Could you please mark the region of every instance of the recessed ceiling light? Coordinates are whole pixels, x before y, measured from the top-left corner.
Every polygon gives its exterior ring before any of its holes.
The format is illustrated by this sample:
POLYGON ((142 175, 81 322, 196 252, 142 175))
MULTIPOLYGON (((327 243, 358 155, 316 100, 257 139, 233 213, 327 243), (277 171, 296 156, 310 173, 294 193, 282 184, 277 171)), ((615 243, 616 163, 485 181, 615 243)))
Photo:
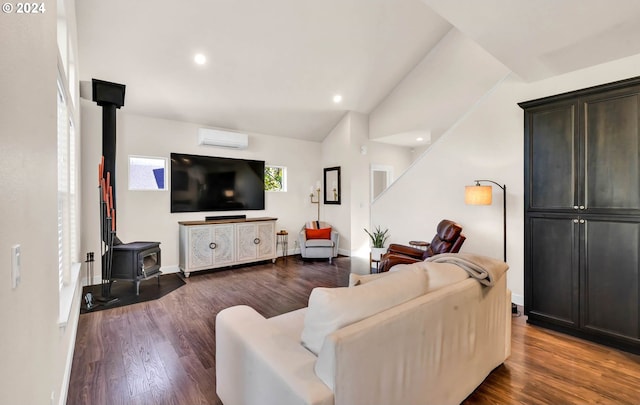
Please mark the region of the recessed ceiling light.
POLYGON ((333 102, 336 103, 340 103, 342 100, 342 96, 339 94, 337 94, 333 96, 333 102))
POLYGON ((200 65, 204 65, 206 62, 206 56, 203 54, 199 53, 194 56, 194 60, 196 64, 200 65))
POLYGON ((417 136, 416 141, 421 142, 424 140, 422 137, 418 137, 417 136))

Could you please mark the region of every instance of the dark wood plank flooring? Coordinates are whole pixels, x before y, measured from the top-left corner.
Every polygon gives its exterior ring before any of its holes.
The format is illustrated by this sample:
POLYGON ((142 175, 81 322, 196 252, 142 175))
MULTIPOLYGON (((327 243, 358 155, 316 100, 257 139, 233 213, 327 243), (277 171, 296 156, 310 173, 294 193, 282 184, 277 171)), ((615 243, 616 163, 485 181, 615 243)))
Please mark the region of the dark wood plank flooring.
MULTIPOLYGON (((80 315, 67 401, 67 405, 221 404, 215 393, 215 315, 228 306, 242 304, 250 305, 267 317, 304 307, 313 288, 317 286, 343 286, 347 284, 350 267, 350 258, 338 257, 331 266, 326 261, 304 262, 294 256, 276 263, 194 274, 186 280, 186 285, 159 300, 80 315)), ((527 325, 524 317, 513 317, 512 356, 492 373, 464 404, 582 404, 587 403, 640 404, 640 357, 539 328, 527 325)))

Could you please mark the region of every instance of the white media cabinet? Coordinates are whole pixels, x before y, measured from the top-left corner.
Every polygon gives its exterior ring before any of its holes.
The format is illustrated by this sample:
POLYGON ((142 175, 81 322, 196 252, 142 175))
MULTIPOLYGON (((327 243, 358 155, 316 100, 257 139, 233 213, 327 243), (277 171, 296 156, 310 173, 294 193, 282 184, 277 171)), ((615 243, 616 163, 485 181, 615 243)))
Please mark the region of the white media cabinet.
POLYGON ((275 223, 278 218, 264 217, 257 218, 227 219, 204 221, 187 221, 179 222, 179 266, 185 277, 189 277, 191 272, 267 260, 276 261, 276 244, 275 223))

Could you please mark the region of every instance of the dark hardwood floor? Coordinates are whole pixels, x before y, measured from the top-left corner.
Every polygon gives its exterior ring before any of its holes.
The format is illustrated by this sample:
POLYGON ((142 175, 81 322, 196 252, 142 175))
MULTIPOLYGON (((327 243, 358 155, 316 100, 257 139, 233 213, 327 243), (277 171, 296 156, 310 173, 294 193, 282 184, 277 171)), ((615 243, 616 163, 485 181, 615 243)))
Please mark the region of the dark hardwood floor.
MULTIPOLYGON (((195 273, 186 280, 186 285, 158 300, 81 315, 79 322, 67 401, 67 405, 221 404, 215 393, 215 316, 221 310, 231 305, 246 304, 251 306, 267 317, 304 307, 312 289, 317 286, 343 286, 347 284, 350 267, 350 258, 338 257, 331 266, 326 261, 304 262, 293 256, 286 261, 213 272, 195 273)), ((640 404, 640 357, 526 324, 525 317, 513 317, 512 356, 495 370, 463 404, 640 404)))

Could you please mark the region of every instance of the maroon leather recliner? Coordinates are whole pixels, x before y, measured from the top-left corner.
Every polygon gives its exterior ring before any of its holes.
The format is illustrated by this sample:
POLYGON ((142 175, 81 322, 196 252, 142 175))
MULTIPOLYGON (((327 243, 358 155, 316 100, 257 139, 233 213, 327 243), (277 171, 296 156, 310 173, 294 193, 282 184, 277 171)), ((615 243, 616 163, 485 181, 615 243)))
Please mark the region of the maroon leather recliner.
POLYGON ((379 271, 387 271, 396 264, 407 264, 422 261, 432 256, 443 253, 458 253, 466 238, 462 233, 462 227, 455 222, 445 219, 440 222, 437 227, 437 232, 432 241, 426 245, 426 250, 398 244, 391 244, 388 249, 387 253, 382 256, 379 268, 379 271))

